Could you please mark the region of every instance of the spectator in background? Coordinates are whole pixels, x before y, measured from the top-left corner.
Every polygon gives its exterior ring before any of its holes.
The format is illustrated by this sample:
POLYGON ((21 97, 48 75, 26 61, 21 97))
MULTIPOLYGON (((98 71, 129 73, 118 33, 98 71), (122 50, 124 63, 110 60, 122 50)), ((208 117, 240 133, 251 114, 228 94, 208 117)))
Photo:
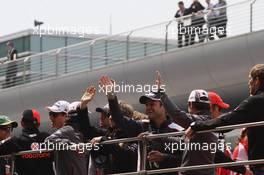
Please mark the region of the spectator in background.
POLYGON ((16 59, 18 58, 17 53, 18 55, 16 48, 15 50, 14 44, 10 41, 8 41, 6 45, 7 45, 8 52, 7 53, 7 62, 6 77, 5 86, 3 87, 7 88, 15 85, 15 83, 17 71, 16 59))
MULTIPOLYGON (((7 149, 13 149, 11 148, 7 148, 3 147, 4 143, 11 139, 11 134, 12 130, 18 126, 17 122, 13 121, 12 121, 6 116, 0 115, 0 155, 5 155, 9 154, 9 150, 7 149)), ((12 163, 9 157, 4 157, 6 158, 0 158, 0 174, 3 175, 11 175, 11 165, 12 163)))
POLYGON ((206 17, 207 15, 207 20, 208 24, 207 25, 209 26, 207 26, 209 33, 208 31, 208 36, 209 40, 214 40, 214 36, 216 28, 215 26, 216 20, 216 12, 214 10, 214 6, 211 2, 211 0, 206 0, 207 7, 206 10, 208 11, 206 17))
POLYGON ((217 4, 213 6, 215 7, 213 8, 221 8, 218 10, 216 10, 216 16, 217 16, 215 21, 215 25, 217 29, 216 35, 220 38, 223 38, 227 36, 227 30, 226 32, 227 23, 228 19, 227 21, 227 11, 226 6, 227 4, 225 0, 219 0, 217 4))
POLYGON ((195 35, 197 34, 200 43, 203 42, 204 42, 203 25, 205 24, 205 21, 203 12, 202 11, 206 8, 198 1, 200 0, 193 0, 193 2, 188 10, 190 14, 193 14, 192 18, 192 22, 191 27, 192 28, 191 33, 191 39, 190 43, 191 45, 195 43, 195 35))
MULTIPOLYGON (((178 46, 180 49, 183 45, 183 35, 185 39, 184 46, 188 46, 189 44, 189 39, 188 26, 184 26, 184 19, 180 19, 179 21, 178 19, 178 46)), ((176 18, 180 18, 184 16, 189 15, 189 13, 188 9, 185 8, 183 1, 180 1, 178 4, 179 10, 176 12, 175 17, 176 18)))

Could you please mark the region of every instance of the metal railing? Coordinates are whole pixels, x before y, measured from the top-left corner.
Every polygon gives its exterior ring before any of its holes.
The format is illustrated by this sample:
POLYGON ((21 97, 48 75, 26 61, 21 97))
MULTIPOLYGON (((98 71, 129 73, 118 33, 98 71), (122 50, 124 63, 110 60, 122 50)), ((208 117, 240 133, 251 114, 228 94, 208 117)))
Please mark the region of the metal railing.
MULTIPOLYGON (((131 175, 150 174, 154 174, 174 172, 179 172, 191 170, 212 169, 212 168, 225 167, 244 165, 249 165, 264 164, 264 159, 253 160, 245 161, 231 162, 227 163, 207 164, 191 166, 162 169, 150 170, 146 170, 147 144, 147 140, 159 139, 160 138, 169 137, 182 136, 184 135, 184 131, 180 131, 182 132, 174 132, 170 133, 156 134, 146 135, 141 138, 136 137, 130 138, 125 138, 106 141, 101 142, 100 144, 104 145, 105 144, 115 144, 129 142, 138 142, 138 161, 137 172, 133 172, 121 173, 118 175, 131 175), (142 146, 141 148, 140 146, 140 142, 142 146)), ((241 124, 218 127, 214 129, 202 131, 197 132, 196 134, 203 133, 212 132, 216 132, 230 130, 242 128, 247 128, 264 126, 264 121, 260 121, 262 122, 256 122, 241 124)), ((32 151, 25 151, 14 154, 8 155, 0 156, 0 158, 5 157, 10 157, 12 161, 12 175, 13 175, 14 171, 15 161, 15 156, 20 155, 31 153, 39 153, 40 151, 34 151, 30 150, 32 151)), ((52 152, 49 150, 42 150, 41 149, 41 153, 46 152, 52 152)))
POLYGON ((146 27, 115 35, 99 38, 92 40, 38 54, 21 59, 14 62, 0 65, 0 84, 2 84, 2 88, 6 88, 50 78, 63 76, 69 74, 92 70, 109 65, 142 58, 178 49, 181 44, 188 45, 207 42, 211 40, 217 40, 226 36, 216 34, 208 35, 205 31, 210 29, 215 30, 215 27, 222 27, 226 25, 226 32, 227 37, 231 37, 249 33, 255 31, 264 30, 264 25, 263 18, 264 2, 255 0, 247 0, 245 1, 212 10, 205 11, 202 17, 205 21, 201 22, 197 21, 197 15, 190 15, 146 27), (202 28, 203 34, 198 36, 194 33, 188 35, 188 41, 185 40, 186 35, 177 35, 180 33, 178 26, 181 22, 186 29, 191 27, 202 28))

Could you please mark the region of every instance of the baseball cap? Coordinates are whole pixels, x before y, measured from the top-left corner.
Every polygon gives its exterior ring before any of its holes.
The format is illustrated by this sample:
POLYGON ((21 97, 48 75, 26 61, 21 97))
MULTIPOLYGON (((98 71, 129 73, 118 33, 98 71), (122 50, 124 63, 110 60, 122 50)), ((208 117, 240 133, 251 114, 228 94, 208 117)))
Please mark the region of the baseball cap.
POLYGON ((109 105, 107 103, 105 106, 101 108, 101 107, 96 108, 96 112, 102 113, 106 115, 108 117, 110 117, 111 114, 110 113, 109 105))
POLYGON ((161 95, 158 93, 152 92, 150 92, 144 95, 139 98, 139 102, 142 104, 147 104, 145 103, 149 100, 157 101, 161 101, 161 95))
POLYGON ((195 102, 202 103, 206 103, 210 104, 208 93, 204 90, 200 89, 196 89, 198 90, 193 90, 190 94, 188 101, 189 102, 195 102))
POLYGON ((31 123, 40 125, 40 115, 38 111, 34 109, 28 109, 24 111, 22 115, 22 121, 25 122, 29 122, 31 123))
POLYGON ((51 106, 47 106, 46 109, 51 112, 59 113, 63 112, 64 113, 68 113, 69 106, 69 102, 61 100, 56 102, 51 106))
POLYGON ((78 115, 77 110, 78 106, 80 105, 80 101, 77 101, 70 103, 68 107, 68 117, 74 117, 78 115))
POLYGON ((9 117, 2 115, 0 115, 0 126, 5 126, 11 124, 13 128, 16 128, 18 125, 18 123, 9 119, 9 117))
POLYGON ((231 106, 228 104, 223 102, 222 98, 216 93, 214 92, 208 92, 209 97, 212 105, 217 105, 222 108, 225 109, 227 109, 231 106))

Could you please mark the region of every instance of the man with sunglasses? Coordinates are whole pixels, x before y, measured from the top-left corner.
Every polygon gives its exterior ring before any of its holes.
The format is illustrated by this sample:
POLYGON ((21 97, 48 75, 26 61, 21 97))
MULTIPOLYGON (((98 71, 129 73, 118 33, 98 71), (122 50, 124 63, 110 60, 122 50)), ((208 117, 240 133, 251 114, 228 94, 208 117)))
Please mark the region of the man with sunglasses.
MULTIPOLYGON (((12 130, 18 126, 17 122, 12 121, 6 116, 0 115, 0 145, 1 155, 5 155, 8 154, 8 150, 5 150, 7 149, 3 147, 4 143, 6 143, 11 138, 11 134, 12 130)), ((10 171, 11 160, 7 157, 3 157, 5 158, 0 158, 0 175, 10 173, 6 171, 10 171)))
POLYGON ((68 110, 69 102, 61 100, 56 102, 51 106, 46 107, 46 108, 49 112, 49 116, 52 123, 52 127, 58 129, 64 126, 66 119, 68 110))
POLYGON ((85 138, 89 137, 86 129, 84 128, 84 124, 86 124, 88 116, 88 112, 87 105, 93 98, 95 94, 96 90, 94 86, 89 86, 86 90, 80 101, 81 102, 74 102, 70 104, 65 101, 58 101, 52 106, 46 108, 49 112, 50 118, 53 127, 58 129, 58 130, 46 138, 45 142, 49 145, 53 145, 55 162, 56 172, 57 175, 86 175, 88 174, 86 149, 80 150, 79 147, 77 149, 77 145, 85 142, 85 138))

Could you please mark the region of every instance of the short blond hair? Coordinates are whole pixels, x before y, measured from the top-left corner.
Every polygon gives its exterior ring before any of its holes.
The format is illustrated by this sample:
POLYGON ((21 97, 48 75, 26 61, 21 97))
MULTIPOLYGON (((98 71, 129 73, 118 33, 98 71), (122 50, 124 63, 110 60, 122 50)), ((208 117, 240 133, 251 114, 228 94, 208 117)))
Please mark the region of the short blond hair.
POLYGON ((133 116, 134 110, 133 106, 128 103, 124 101, 119 101, 119 105, 121 112, 122 110, 123 115, 125 115, 127 117, 132 118, 133 116))
POLYGON ((138 111, 134 111, 133 118, 135 120, 141 120, 148 119, 148 116, 145 114, 138 111))

